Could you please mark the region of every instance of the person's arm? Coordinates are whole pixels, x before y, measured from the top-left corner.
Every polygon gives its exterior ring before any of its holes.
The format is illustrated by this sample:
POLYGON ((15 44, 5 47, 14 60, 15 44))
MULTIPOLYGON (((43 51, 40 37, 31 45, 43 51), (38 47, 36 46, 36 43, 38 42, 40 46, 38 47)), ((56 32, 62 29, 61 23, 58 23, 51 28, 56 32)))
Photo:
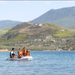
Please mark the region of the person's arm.
POLYGON ((19 51, 16 53, 19 54, 19 51))
POLYGON ((17 54, 15 53, 14 53, 15 55, 17 54))
POLYGON ((30 50, 29 52, 29 57, 30 55, 30 50))
POLYGON ((10 53, 10 54, 13 59, 12 54, 12 53, 10 53))

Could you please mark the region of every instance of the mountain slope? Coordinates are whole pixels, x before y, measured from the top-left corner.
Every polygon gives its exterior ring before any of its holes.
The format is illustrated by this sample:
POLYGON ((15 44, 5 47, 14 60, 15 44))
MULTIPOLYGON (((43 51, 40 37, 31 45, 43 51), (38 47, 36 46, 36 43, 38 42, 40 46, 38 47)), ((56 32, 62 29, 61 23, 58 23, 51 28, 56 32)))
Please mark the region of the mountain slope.
POLYGON ((38 39, 44 37, 45 36, 49 36, 50 35, 55 38, 56 36, 56 38, 61 37, 62 38, 75 36, 75 31, 74 31, 60 27, 56 25, 48 23, 37 24, 31 23, 26 23, 28 22, 20 24, 19 24, 11 29, 5 34, 4 34, 0 40, 1 41, 3 42, 4 40, 4 42, 7 41, 5 42, 10 41, 12 42, 17 41, 30 40, 38 39))
POLYGON ((0 30, 1 30, 11 27, 16 26, 16 25, 21 23, 23 22, 15 21, 7 20, 3 20, 1 21, 0 22, 0 30))
POLYGON ((53 9, 49 11, 37 18, 29 22, 34 23, 50 23, 58 25, 62 27, 68 28, 70 26, 75 24, 75 7, 67 7, 69 8, 64 8, 55 10, 53 9))
POLYGON ((27 48, 31 50, 58 50, 59 48, 67 50, 70 49, 75 49, 75 30, 72 30, 60 27, 56 25, 48 23, 37 24, 25 22, 26 23, 22 23, 17 25, 11 29, 6 33, 0 37, 0 47, 4 48, 4 47, 8 49, 8 46, 10 50, 13 46, 14 47, 18 50, 18 48, 22 47, 21 48, 25 46, 27 48))
POLYGON ((70 29, 75 29, 75 25, 71 25, 73 26, 67 27, 70 29))
POLYGON ((8 29, 0 30, 0 38, 1 36, 2 35, 8 32, 11 28, 6 28, 8 29))
MULTIPOLYGON (((61 30, 64 30, 64 32, 68 29, 62 28, 56 25, 50 24, 49 23, 38 24, 37 25, 33 23, 22 23, 22 24, 19 24, 11 29, 11 30, 10 30, 5 34, 2 37, 3 40, 4 38, 8 40, 11 40, 12 41, 13 40, 14 41, 15 40, 35 39, 35 38, 38 38, 44 36, 44 35, 53 35, 54 37, 60 37, 55 35, 57 31, 59 33, 59 32, 62 32, 61 30)), ((60 36, 61 37, 61 36, 60 36)), ((64 37, 64 36, 63 37, 64 37)))

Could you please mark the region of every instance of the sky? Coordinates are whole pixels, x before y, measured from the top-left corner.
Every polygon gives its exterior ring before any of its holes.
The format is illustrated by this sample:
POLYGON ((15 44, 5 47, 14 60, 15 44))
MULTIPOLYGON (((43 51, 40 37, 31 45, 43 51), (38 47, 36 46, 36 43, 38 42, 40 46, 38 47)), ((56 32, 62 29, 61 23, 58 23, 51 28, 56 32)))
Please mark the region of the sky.
POLYGON ((27 22, 32 20, 40 16, 48 11, 52 9, 56 9, 54 10, 66 7, 70 7, 75 6, 75 1, 73 0, 69 1, 0 1, 0 20, 11 20, 16 21, 27 22))

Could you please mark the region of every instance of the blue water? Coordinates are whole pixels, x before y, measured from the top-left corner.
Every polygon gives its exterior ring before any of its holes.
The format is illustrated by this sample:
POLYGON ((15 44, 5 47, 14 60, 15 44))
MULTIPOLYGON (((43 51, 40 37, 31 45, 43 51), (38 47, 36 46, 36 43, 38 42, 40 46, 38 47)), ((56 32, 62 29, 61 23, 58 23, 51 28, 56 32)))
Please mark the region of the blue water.
POLYGON ((75 75, 75 51, 52 51, 54 52, 50 51, 40 51, 42 52, 38 51, 31 51, 31 55, 33 58, 33 60, 31 61, 7 61, 6 58, 9 57, 9 52, 0 52, 0 75, 75 75))

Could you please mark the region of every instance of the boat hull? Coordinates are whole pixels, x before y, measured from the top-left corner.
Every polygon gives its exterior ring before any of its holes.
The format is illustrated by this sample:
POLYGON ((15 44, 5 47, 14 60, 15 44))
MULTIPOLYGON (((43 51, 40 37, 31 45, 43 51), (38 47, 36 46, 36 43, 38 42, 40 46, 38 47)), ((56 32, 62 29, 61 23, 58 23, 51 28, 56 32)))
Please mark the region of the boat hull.
POLYGON ((24 56, 21 58, 13 58, 15 59, 11 58, 7 58, 6 60, 16 60, 14 61, 25 60, 30 61, 34 58, 31 56, 24 56))

